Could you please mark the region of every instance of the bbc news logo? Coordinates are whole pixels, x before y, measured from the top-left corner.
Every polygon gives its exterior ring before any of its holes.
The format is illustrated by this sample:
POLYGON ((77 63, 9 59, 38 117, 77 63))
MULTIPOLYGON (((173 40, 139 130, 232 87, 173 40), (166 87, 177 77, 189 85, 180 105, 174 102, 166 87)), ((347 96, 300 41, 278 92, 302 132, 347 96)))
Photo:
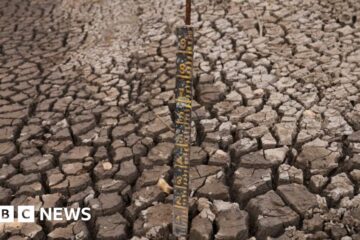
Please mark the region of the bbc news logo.
MULTIPOLYGON (((91 219, 91 215, 90 208, 64 208, 57 207, 53 208, 39 208, 39 217, 40 221, 48 220, 53 221, 51 220, 58 221, 66 220, 68 221, 72 220, 77 221, 77 220, 88 221, 91 219)), ((16 222, 24 223, 35 222, 35 206, 17 206, 17 217, 16 222)), ((0 223, 8 223, 15 222, 15 210, 14 206, 0 206, 0 223)))

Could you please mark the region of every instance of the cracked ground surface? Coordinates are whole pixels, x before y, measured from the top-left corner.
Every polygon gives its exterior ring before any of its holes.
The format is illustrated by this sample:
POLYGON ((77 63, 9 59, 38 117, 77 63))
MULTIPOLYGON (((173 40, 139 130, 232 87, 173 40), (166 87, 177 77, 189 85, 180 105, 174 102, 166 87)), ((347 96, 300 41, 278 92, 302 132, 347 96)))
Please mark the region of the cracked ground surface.
MULTIPOLYGON (((360 2, 356 0, 277 0, 245 2, 240 0, 226 1, 196 0, 193 9, 193 21, 196 28, 195 67, 191 160, 190 239, 307 239, 360 239, 360 92, 360 2)), ((0 205, 34 205, 36 209, 43 207, 91 207, 93 219, 89 222, 41 221, 14 226, 1 224, 0 239, 170 239, 172 195, 167 195, 156 186, 159 176, 171 183, 172 163, 176 40, 174 34, 175 27, 182 24, 182 0, 124 0, 120 1, 100 0, 0 0, 0 205)))

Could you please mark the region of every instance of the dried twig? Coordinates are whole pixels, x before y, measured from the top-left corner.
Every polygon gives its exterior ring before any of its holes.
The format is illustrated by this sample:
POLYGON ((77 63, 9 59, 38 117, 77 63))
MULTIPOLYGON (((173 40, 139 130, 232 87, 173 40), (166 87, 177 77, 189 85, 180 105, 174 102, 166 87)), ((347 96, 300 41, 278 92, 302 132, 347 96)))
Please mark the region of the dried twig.
POLYGON ((161 116, 160 116, 154 111, 152 111, 159 120, 171 131, 174 132, 176 131, 164 121, 161 116))
POLYGON ((263 22, 261 18, 260 20, 260 18, 253 3, 252 4, 251 0, 248 0, 248 2, 250 5, 250 6, 254 12, 259 28, 259 33, 260 37, 263 37, 263 22))

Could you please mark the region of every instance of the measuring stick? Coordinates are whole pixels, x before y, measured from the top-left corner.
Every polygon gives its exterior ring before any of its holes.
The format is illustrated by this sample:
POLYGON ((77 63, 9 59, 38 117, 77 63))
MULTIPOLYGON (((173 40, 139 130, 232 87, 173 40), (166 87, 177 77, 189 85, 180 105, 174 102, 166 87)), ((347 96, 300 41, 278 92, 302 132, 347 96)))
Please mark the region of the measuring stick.
POLYGON ((176 32, 178 47, 176 62, 177 69, 176 76, 176 82, 175 95, 176 99, 175 120, 175 138, 174 161, 174 177, 173 181, 174 185, 173 216, 173 235, 179 238, 185 238, 188 232, 189 192, 190 145, 191 141, 191 121, 192 99, 193 51, 193 28, 189 26, 190 22, 190 13, 191 9, 190 4, 190 0, 187 0, 185 22, 188 26, 177 27, 176 32))

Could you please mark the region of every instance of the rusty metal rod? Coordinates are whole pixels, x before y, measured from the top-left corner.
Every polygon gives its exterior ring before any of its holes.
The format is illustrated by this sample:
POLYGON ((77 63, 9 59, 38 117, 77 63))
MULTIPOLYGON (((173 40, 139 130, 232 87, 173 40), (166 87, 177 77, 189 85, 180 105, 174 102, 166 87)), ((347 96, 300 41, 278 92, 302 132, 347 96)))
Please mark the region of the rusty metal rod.
POLYGON ((185 24, 187 25, 191 25, 191 0, 186 0, 186 5, 185 20, 185 24))

